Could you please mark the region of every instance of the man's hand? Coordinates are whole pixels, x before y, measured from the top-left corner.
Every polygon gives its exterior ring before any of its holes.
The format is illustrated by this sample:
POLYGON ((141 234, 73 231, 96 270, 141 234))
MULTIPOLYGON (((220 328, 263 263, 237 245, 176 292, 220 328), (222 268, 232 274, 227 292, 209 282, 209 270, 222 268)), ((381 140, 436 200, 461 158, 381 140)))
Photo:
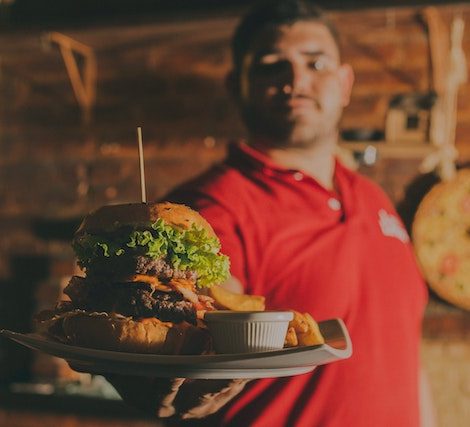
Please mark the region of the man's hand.
POLYGON ((233 398, 240 393, 249 379, 217 380, 195 380, 180 378, 173 379, 157 378, 150 378, 108 374, 106 378, 115 388, 126 403, 161 418, 171 417, 181 419, 203 418, 216 412, 233 398))

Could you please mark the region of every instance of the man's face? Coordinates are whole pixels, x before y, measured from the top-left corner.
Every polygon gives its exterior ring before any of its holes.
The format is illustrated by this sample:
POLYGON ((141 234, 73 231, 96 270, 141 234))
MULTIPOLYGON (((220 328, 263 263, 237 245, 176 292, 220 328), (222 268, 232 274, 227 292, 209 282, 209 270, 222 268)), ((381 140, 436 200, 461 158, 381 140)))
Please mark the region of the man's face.
POLYGON ((310 21, 299 21, 290 26, 284 25, 261 33, 244 59, 240 77, 239 101, 245 122, 252 135, 268 141, 270 145, 280 147, 290 146, 305 147, 330 141, 336 137, 338 123, 344 106, 348 105, 353 78, 352 70, 348 65, 340 63, 338 48, 333 37, 327 27, 321 23, 310 21))

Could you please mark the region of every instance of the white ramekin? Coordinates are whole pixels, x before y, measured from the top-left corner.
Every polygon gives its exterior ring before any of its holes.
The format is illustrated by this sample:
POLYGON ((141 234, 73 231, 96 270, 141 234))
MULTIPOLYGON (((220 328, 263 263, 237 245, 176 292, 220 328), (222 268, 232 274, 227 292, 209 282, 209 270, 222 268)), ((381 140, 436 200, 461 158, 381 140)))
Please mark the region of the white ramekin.
POLYGON ((246 312, 226 311, 223 310, 219 311, 210 311, 205 313, 204 319, 212 336, 215 352, 221 354, 228 354, 260 352, 279 349, 283 348, 289 322, 293 319, 293 312, 289 311, 260 311, 246 312))

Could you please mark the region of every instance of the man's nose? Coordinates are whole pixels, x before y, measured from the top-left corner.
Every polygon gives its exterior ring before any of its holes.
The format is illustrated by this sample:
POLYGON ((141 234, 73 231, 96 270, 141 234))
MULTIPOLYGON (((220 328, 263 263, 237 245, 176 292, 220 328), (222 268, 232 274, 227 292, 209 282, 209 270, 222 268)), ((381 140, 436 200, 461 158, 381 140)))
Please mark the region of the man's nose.
POLYGON ((308 90, 312 82, 312 77, 306 68, 304 64, 291 63, 286 84, 283 88, 284 92, 294 93, 302 93, 308 90))

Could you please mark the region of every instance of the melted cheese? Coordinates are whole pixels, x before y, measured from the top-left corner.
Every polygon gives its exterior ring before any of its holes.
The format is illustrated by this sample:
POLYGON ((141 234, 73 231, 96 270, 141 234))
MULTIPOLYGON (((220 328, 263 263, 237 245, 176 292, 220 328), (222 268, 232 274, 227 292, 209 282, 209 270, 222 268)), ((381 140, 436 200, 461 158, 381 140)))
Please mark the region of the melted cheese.
POLYGON ((142 274, 138 274, 131 277, 129 281, 147 283, 151 285, 152 289, 161 291, 166 292, 170 292, 173 290, 172 287, 167 285, 160 282, 156 277, 142 274))

